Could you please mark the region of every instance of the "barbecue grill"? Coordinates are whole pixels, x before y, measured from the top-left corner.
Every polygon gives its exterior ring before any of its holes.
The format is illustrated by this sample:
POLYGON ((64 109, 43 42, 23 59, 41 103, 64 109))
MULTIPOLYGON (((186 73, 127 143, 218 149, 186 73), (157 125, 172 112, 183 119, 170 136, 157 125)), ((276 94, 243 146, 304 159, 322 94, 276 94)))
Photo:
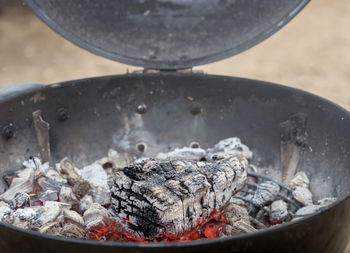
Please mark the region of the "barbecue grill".
MULTIPOLYGON (((337 201, 324 210, 309 217, 252 233, 231 237, 181 243, 172 242, 143 244, 122 242, 99 242, 60 238, 23 230, 0 222, 0 246, 3 252, 43 250, 47 252, 164 252, 208 252, 215 251, 250 252, 342 252, 346 246, 350 229, 350 214, 349 185, 350 171, 349 112, 333 103, 309 93, 280 85, 241 78, 195 73, 190 69, 194 66, 219 60, 241 52, 264 40, 282 27, 307 4, 308 0, 271 0, 249 1, 240 0, 166 1, 161 0, 97 1, 24 0, 25 4, 40 18, 54 30, 77 45, 99 55, 125 63, 144 67, 144 71, 124 75, 99 77, 46 85, 38 84, 27 84, 2 89, 0 96, 0 124, 2 132, 0 156, 0 174, 20 166, 22 161, 40 153, 32 116, 33 111, 40 110, 43 118, 50 124, 50 147, 53 161, 58 161, 67 156, 78 165, 85 165, 103 156, 110 147, 135 155, 152 156, 159 152, 196 143, 209 147, 218 140, 232 136, 239 136, 254 152, 253 162, 277 179, 282 175, 281 152, 281 133, 280 124, 296 114, 305 115, 307 122, 305 129, 307 137, 298 167, 310 175, 312 192, 317 199, 329 196, 337 196, 337 201)), ((0 182, 0 193, 6 186, 0 182)))

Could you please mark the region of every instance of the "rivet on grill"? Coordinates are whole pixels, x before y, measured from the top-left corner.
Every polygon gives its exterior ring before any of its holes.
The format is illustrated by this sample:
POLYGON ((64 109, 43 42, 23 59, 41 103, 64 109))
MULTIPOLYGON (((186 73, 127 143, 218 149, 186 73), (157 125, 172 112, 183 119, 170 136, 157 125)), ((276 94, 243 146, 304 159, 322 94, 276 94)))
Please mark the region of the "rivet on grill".
POLYGON ((137 113, 142 114, 146 113, 147 109, 147 106, 144 104, 139 104, 136 109, 136 111, 137 113))
POLYGON ((200 146, 198 142, 191 142, 190 147, 193 148, 200 148, 200 146))
POLYGON ((14 129, 12 123, 11 123, 7 125, 2 128, 2 136, 7 140, 13 137, 14 135, 14 129))
POLYGON ((142 142, 140 144, 139 142, 136 146, 137 150, 140 152, 145 152, 147 148, 146 144, 142 142))
POLYGON ((67 109, 62 107, 61 107, 57 109, 57 115, 56 113, 57 118, 59 121, 63 121, 67 120, 69 116, 68 113, 67 109))

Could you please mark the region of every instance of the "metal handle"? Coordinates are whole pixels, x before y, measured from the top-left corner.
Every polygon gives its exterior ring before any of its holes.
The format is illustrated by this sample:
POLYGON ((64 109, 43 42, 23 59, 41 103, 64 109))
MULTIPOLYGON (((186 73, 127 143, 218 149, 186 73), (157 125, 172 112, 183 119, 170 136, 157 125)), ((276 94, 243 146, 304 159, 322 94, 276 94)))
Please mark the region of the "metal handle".
POLYGON ((21 83, 23 84, 19 84, 8 86, 1 88, 0 89, 0 100, 2 100, 9 97, 15 96, 24 92, 31 91, 29 90, 34 90, 41 87, 45 86, 45 84, 37 83, 21 83))

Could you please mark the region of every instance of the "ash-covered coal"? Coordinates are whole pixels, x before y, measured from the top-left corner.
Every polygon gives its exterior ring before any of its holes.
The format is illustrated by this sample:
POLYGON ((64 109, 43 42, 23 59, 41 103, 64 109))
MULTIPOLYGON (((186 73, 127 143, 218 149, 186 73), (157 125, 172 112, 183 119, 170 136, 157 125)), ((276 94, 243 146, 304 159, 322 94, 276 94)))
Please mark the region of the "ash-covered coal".
POLYGON ((139 157, 132 157, 128 154, 110 150, 106 156, 93 163, 82 168, 77 168, 68 158, 64 158, 53 167, 47 162, 43 163, 39 158, 33 158, 23 162, 23 168, 2 175, 5 183, 8 187, 6 191, 0 195, 0 222, 46 234, 76 239, 107 240, 117 240, 138 242, 177 241, 185 242, 191 240, 205 239, 253 232, 286 222, 306 217, 320 211, 337 199, 327 198, 315 201, 310 190, 310 181, 305 172, 299 171, 285 184, 275 181, 264 174, 250 162, 253 155, 250 149, 235 136, 220 141, 211 148, 185 147, 157 154, 155 158, 139 157))

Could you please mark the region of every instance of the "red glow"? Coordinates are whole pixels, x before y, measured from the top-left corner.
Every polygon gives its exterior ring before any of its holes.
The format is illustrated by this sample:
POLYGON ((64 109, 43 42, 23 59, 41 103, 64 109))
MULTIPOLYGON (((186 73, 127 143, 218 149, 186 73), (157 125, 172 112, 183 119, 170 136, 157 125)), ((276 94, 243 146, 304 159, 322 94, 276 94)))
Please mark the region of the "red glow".
MULTIPOLYGON (((149 242, 160 242, 158 241, 167 242, 185 242, 195 240, 204 240, 219 237, 224 224, 227 222, 222 214, 218 215, 219 214, 215 211, 210 215, 209 219, 200 220, 198 226, 194 227, 191 231, 181 236, 176 235, 172 234, 164 234, 152 240, 148 240, 144 238, 139 238, 132 235, 126 232, 117 232, 117 223, 113 220, 106 220, 104 226, 102 225, 96 227, 90 228, 90 232, 89 235, 91 240, 105 241, 112 240, 120 240, 132 242, 148 243, 149 242)), ((131 221, 127 218, 123 221, 129 222, 131 221)))

